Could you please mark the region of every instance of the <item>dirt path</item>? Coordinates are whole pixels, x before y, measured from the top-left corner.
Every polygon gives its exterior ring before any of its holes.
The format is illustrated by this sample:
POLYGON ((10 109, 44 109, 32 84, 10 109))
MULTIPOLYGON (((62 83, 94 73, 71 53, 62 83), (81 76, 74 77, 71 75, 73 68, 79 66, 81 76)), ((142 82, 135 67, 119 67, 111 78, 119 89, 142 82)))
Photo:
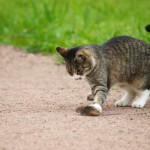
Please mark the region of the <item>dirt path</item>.
POLYGON ((75 111, 77 107, 88 104, 86 97, 90 91, 89 87, 85 81, 74 81, 66 72, 64 66, 58 66, 54 65, 51 59, 47 57, 43 57, 39 55, 27 54, 10 47, 2 46, 0 48, 0 150, 108 150, 106 149, 115 150, 150 150, 150 101, 144 109, 134 109, 130 107, 122 108, 116 108, 114 105, 115 100, 119 98, 122 93, 116 89, 112 90, 104 106, 102 115, 98 117, 92 117, 82 116, 75 111))

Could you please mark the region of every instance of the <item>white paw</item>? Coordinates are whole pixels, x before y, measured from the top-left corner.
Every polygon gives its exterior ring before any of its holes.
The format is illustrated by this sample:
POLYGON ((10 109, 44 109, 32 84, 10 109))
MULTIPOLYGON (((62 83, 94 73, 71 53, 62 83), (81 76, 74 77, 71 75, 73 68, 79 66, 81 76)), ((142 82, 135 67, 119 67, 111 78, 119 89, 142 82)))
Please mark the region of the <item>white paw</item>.
POLYGON ((82 115, 91 116, 99 116, 101 114, 102 110, 102 108, 100 104, 98 103, 94 103, 89 105, 85 107, 84 107, 83 111, 81 113, 82 115))
POLYGON ((143 108, 145 104, 146 103, 144 103, 140 101, 136 101, 132 103, 132 107, 135 108, 143 108))
POLYGON ((94 108, 99 112, 101 113, 102 112, 102 108, 100 104, 96 103, 92 103, 94 104, 87 105, 94 108))
POLYGON ((115 104, 116 107, 123 107, 128 105, 128 101, 124 100, 118 100, 115 104))

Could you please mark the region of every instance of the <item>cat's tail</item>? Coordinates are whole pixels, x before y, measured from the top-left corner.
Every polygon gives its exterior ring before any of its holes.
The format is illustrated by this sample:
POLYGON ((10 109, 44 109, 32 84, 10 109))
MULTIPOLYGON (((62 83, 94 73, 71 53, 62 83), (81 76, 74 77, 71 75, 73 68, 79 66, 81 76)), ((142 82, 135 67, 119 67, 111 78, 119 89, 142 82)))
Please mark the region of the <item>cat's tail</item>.
POLYGON ((150 32, 150 24, 146 26, 145 25, 145 30, 148 32, 150 32))

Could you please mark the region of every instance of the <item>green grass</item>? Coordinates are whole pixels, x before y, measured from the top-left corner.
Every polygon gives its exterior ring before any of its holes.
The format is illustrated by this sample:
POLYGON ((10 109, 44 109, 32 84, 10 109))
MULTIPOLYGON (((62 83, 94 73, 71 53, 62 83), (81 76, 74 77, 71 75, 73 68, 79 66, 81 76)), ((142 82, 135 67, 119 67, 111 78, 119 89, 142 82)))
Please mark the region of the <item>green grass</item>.
POLYGON ((0 44, 8 44, 23 48, 30 52, 41 52, 44 54, 51 53, 55 52, 55 46, 71 47, 90 43, 100 44, 104 42, 110 38, 114 36, 121 35, 129 35, 143 40, 150 43, 150 34, 146 33, 144 29, 145 25, 150 24, 150 3, 146 0, 82 0, 41 0, 0 0, 0 44))

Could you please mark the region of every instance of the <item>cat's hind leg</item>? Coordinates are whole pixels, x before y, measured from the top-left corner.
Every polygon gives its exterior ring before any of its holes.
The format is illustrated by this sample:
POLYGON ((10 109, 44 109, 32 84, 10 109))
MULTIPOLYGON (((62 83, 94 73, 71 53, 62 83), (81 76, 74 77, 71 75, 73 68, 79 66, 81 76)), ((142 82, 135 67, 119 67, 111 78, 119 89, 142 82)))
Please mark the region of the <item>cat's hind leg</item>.
POLYGON ((136 92, 133 88, 126 84, 121 84, 121 86, 119 86, 125 90, 125 93, 123 97, 115 103, 115 106, 119 107, 123 107, 128 105, 136 96, 136 92))
POLYGON ((137 94, 137 99, 132 103, 132 107, 137 108, 143 108, 147 101, 149 97, 150 91, 149 90, 145 90, 141 92, 140 90, 137 94))
POLYGON ((119 107, 123 107, 128 105, 130 101, 131 102, 135 97, 136 96, 132 93, 128 93, 126 90, 125 93, 123 97, 115 103, 115 106, 119 107))

